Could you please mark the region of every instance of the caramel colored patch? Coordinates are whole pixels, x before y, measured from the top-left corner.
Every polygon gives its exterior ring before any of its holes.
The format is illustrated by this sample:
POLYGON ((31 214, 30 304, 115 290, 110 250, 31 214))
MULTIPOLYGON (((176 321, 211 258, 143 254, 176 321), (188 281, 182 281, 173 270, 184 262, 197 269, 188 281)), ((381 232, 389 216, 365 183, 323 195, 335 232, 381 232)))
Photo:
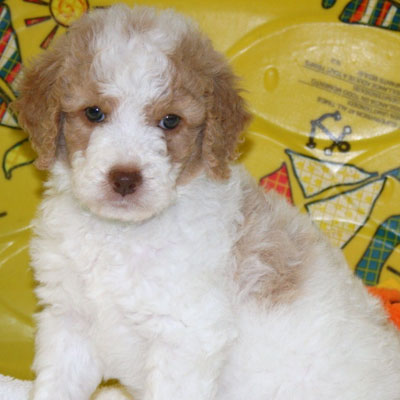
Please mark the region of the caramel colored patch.
POLYGON ((47 169, 51 167, 56 157, 59 142, 65 140, 60 136, 63 129, 63 123, 66 119, 63 114, 69 111, 69 103, 75 100, 74 91, 85 82, 89 82, 90 73, 89 69, 93 59, 95 51, 91 47, 95 34, 94 28, 90 22, 90 18, 85 17, 71 27, 68 34, 59 38, 52 48, 36 59, 32 65, 26 69, 19 88, 21 94, 13 106, 19 112, 19 121, 22 127, 28 131, 32 145, 38 156, 35 164, 40 169, 47 169))
POLYGON ((204 126, 205 114, 205 108, 204 101, 200 98, 196 98, 189 92, 185 88, 179 87, 175 84, 167 95, 145 108, 146 120, 149 125, 158 126, 161 119, 169 114, 174 114, 179 116, 181 120, 178 126, 171 130, 164 131, 168 152, 172 162, 181 165, 181 173, 177 183, 185 183, 198 173, 201 168, 201 134, 204 126))
POLYGON ((39 156, 34 163, 40 169, 46 169, 50 167, 54 161, 56 156, 56 149, 59 138, 60 127, 62 119, 60 112, 60 100, 62 96, 63 89, 60 76, 64 56, 62 52, 63 43, 62 40, 54 51, 44 53, 31 68, 26 69, 19 87, 20 95, 18 99, 12 104, 13 109, 17 111, 20 126, 29 133, 32 146, 39 156))
MULTIPOLYGON (((97 124, 88 121, 84 114, 85 107, 99 106, 107 115, 111 115, 117 104, 115 99, 106 98, 99 94, 98 86, 91 68, 95 56, 97 52, 96 45, 97 38, 104 30, 104 20, 100 18, 94 18, 89 14, 82 18, 70 28, 68 34, 60 37, 51 49, 47 51, 36 60, 31 67, 26 70, 20 86, 21 97, 14 103, 14 108, 18 111, 20 125, 29 132, 33 147, 38 155, 35 165, 40 169, 47 169, 51 167, 58 153, 70 159, 75 151, 87 149, 90 135, 97 124), (62 154, 66 148, 67 154, 62 154)), ((135 22, 138 29, 143 30, 146 24, 142 12, 134 16, 129 26, 135 22)))
POLYGON ((114 112, 118 105, 118 100, 100 95, 95 87, 95 83, 86 82, 73 88, 72 84, 69 89, 69 94, 70 104, 63 104, 63 111, 64 117, 63 132, 68 159, 71 161, 74 153, 78 151, 86 152, 89 142, 93 130, 101 124, 107 123, 112 117, 114 112), (94 106, 98 107, 105 113, 105 119, 100 123, 89 121, 85 114, 85 108, 94 106))
POLYGON ((205 118, 201 134, 198 138, 201 149, 201 163, 211 178, 218 179, 224 179, 229 177, 229 163, 236 158, 236 148, 239 137, 250 118, 236 85, 236 79, 225 59, 222 55, 214 50, 209 39, 194 29, 193 29, 184 36, 174 52, 171 56, 172 72, 175 87, 185 88, 194 98, 202 101, 205 106, 205 118))
POLYGON ((146 113, 149 123, 156 125, 166 114, 176 114, 182 118, 181 124, 177 128, 165 132, 168 149, 172 162, 182 164, 182 173, 177 183, 186 183, 195 176, 201 169, 205 169, 209 176, 215 179, 224 179, 229 177, 229 163, 236 158, 236 148, 239 137, 250 117, 245 108, 244 102, 240 95, 240 91, 236 87, 236 79, 225 59, 222 55, 214 50, 209 39, 193 28, 182 37, 175 50, 170 56, 170 71, 172 83, 169 92, 161 99, 147 108, 146 113))
POLYGON ((312 256, 310 250, 319 240, 319 236, 306 217, 299 214, 298 210, 286 203, 283 198, 279 198, 274 194, 265 194, 254 183, 254 187, 245 187, 245 195, 242 208, 243 221, 239 228, 240 237, 235 246, 234 250, 236 262, 235 278, 242 294, 274 304, 293 301, 302 289, 302 283, 312 256))

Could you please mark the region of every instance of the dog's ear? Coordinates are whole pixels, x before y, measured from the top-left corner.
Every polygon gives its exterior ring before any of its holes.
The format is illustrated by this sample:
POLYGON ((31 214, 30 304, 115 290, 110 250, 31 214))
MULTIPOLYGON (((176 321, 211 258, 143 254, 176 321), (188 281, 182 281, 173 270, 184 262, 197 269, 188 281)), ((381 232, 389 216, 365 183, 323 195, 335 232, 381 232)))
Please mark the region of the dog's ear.
POLYGON ((206 120, 202 148, 202 155, 204 164, 209 175, 215 179, 225 179, 229 177, 229 163, 237 158, 237 154, 236 149, 240 135, 251 118, 245 106, 245 102, 241 96, 236 83, 237 79, 224 59, 218 53, 215 59, 217 63, 216 67, 212 76, 212 84, 210 92, 208 95, 206 120))
POLYGON ((29 68, 25 69, 22 79, 19 85, 19 90, 20 94, 17 100, 12 103, 12 107, 18 114, 19 125, 29 133, 32 146, 38 155, 35 164, 38 169, 49 169, 55 160, 56 154, 56 149, 61 126, 60 97, 61 99, 61 69, 63 61, 63 57, 59 45, 55 48, 47 51, 38 58, 29 68))

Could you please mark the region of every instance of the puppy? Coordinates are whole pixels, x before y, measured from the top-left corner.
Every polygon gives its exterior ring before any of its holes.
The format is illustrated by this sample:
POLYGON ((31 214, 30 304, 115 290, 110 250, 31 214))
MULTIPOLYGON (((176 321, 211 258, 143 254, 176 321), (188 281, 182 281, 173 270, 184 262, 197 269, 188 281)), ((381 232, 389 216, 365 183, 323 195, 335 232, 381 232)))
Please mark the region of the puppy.
POLYGON ((400 400, 400 338, 377 302, 352 275, 339 250, 331 248, 309 220, 276 196, 262 193, 241 167, 232 165, 238 138, 249 119, 234 76, 224 59, 190 21, 173 12, 118 5, 84 16, 25 72, 19 100, 15 103, 21 125, 30 133, 32 144, 38 155, 36 167, 50 170, 45 195, 36 220, 31 248, 32 263, 38 283, 36 292, 43 310, 38 314, 34 370, 37 374, 32 400, 87 400, 102 379, 117 378, 137 400, 377 400, 400 400))

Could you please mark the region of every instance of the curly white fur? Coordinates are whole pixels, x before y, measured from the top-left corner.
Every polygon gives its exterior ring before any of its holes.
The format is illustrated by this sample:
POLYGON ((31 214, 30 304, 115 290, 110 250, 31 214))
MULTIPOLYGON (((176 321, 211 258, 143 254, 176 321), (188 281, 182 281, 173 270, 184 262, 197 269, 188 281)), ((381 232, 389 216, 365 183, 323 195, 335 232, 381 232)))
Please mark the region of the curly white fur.
POLYGON ((86 147, 67 157, 60 156, 52 168, 45 196, 34 224, 35 237, 31 246, 32 262, 38 282, 37 295, 44 307, 38 315, 37 349, 34 366, 37 375, 32 400, 87 400, 102 379, 117 378, 137 400, 338 400, 400 400, 400 342, 398 333, 389 323, 378 301, 369 296, 361 284, 351 273, 339 251, 331 248, 307 219, 277 197, 259 193, 241 167, 232 165, 230 178, 223 180, 212 179, 205 168, 199 169, 183 185, 177 181, 183 165, 172 160, 163 131, 145 120, 145 108, 169 90, 172 83, 170 56, 179 45, 180 38, 193 32, 193 25, 171 12, 163 13, 145 12, 153 20, 151 29, 113 47, 124 34, 126 17, 142 11, 113 7, 93 14, 91 23, 104 25, 90 45, 99 50, 91 68, 103 95, 109 95, 119 100, 106 124, 97 124, 86 147), (128 163, 141 171, 143 182, 137 193, 123 198, 115 193, 111 196, 106 173, 115 166, 128 163), (115 57, 126 62, 122 71, 116 70, 115 57), (255 245, 246 244, 245 237, 254 237, 255 245))

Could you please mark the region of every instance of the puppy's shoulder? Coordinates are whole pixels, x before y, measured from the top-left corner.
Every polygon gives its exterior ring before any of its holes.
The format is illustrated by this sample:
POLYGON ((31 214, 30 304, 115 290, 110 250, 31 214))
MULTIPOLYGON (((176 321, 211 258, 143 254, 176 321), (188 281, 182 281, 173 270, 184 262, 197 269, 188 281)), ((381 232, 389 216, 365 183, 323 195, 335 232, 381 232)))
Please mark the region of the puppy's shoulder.
POLYGON ((273 192, 266 193, 252 179, 247 177, 241 171, 240 178, 242 192, 237 237, 233 250, 235 263, 235 276, 241 295, 245 297, 251 297, 274 304, 293 300, 301 292, 302 282, 305 278, 309 269, 314 250, 318 253, 318 247, 326 245, 321 233, 314 227, 310 219, 293 206, 288 203, 284 197, 273 192))

